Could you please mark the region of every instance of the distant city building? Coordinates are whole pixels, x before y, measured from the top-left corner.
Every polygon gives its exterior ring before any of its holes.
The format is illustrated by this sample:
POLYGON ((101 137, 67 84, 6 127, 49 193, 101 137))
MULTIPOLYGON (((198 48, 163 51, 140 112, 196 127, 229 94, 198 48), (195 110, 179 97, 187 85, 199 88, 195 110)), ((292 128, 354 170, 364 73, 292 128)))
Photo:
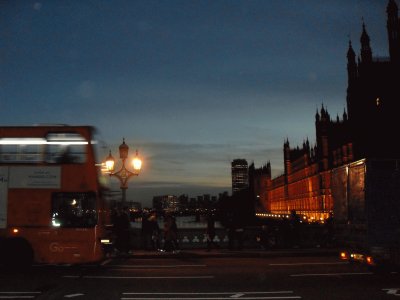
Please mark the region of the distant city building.
POLYGON ((173 195, 164 195, 160 196, 154 196, 153 199, 153 208, 158 211, 169 211, 174 212, 179 211, 180 208, 180 204, 177 196, 173 195))
POLYGON ((139 202, 129 201, 128 200, 127 205, 130 209, 138 211, 142 209, 142 204, 139 202))
POLYGON ((333 208, 330 177, 331 170, 344 164, 356 161, 365 158, 400 158, 400 146, 398 142, 398 102, 400 95, 398 80, 400 73, 400 23, 397 4, 394 0, 389 0, 387 7, 387 27, 390 57, 385 58, 372 56, 369 37, 363 21, 360 40, 361 44, 360 54, 357 58, 350 41, 347 53, 347 70, 348 76, 347 99, 347 113, 345 110, 341 120, 338 116, 333 120, 324 105, 315 115, 316 143, 313 147, 306 139, 301 147, 290 148, 289 139, 284 142, 283 148, 284 164, 284 174, 275 178, 271 178, 271 169, 270 165, 257 169, 251 168, 251 178, 254 195, 259 198, 266 212, 276 214, 289 214, 294 210, 299 213, 315 219, 323 219, 328 217, 333 208))
POLYGON ((181 211, 190 210, 189 203, 189 198, 187 194, 183 194, 178 197, 179 205, 181 211))
POLYGON ((187 194, 183 194, 179 196, 171 195, 153 196, 153 208, 154 209, 160 212, 188 213, 192 213, 195 211, 205 211, 211 209, 215 209, 216 205, 217 205, 219 200, 222 196, 220 195, 229 195, 225 192, 219 195, 219 197, 215 196, 211 196, 210 194, 206 194, 195 197, 190 198, 187 194))
POLYGON ((233 194, 248 187, 249 183, 248 176, 248 164, 246 160, 244 159, 236 159, 231 162, 232 185, 232 192, 233 194))

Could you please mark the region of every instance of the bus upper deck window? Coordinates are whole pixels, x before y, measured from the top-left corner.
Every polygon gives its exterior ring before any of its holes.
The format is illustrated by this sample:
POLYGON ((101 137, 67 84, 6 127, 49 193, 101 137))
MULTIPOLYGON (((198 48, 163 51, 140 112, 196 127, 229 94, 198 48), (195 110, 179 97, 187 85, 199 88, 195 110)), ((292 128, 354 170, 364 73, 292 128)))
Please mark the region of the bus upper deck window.
POLYGON ((86 146, 88 143, 83 137, 78 134, 74 133, 51 133, 47 135, 46 160, 47 163, 84 163, 86 160, 86 146))
POLYGON ((15 139, 9 139, 5 141, 3 140, 4 143, 0 143, 0 162, 7 163, 36 163, 41 162, 42 158, 41 151, 42 144, 33 144, 27 143, 23 140, 15 139))

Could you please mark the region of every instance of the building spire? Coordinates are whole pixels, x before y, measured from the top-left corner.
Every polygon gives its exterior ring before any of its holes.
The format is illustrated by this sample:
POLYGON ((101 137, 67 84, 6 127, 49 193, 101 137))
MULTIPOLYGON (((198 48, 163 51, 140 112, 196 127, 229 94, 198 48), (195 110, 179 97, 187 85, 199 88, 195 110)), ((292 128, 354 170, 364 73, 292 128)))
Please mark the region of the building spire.
POLYGON ((344 109, 343 116, 343 120, 346 121, 347 121, 348 118, 347 113, 345 107, 344 109))
POLYGON ((315 121, 318 122, 320 121, 320 117, 318 108, 317 106, 315 117, 315 121))
POLYGON ((362 32, 360 40, 361 44, 361 61, 364 63, 368 63, 372 62, 372 51, 370 45, 370 39, 368 33, 367 33, 365 24, 363 18, 362 23, 362 32))
POLYGON ((347 60, 348 82, 349 84, 354 81, 357 77, 357 72, 356 55, 352 47, 352 44, 350 38, 349 41, 349 47, 347 53, 347 60))
POLYGON ((389 51, 391 60, 396 62, 400 61, 400 39, 399 35, 400 25, 398 14, 398 6, 394 0, 389 0, 386 11, 387 13, 387 26, 389 45, 389 51))

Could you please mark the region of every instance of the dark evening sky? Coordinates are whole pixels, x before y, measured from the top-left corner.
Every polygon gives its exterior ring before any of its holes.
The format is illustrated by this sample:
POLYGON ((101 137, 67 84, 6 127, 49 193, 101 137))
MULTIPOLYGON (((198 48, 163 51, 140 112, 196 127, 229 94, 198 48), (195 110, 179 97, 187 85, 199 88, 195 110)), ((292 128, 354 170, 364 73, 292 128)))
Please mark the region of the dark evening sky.
MULTIPOLYGON (((346 54, 350 37, 355 51, 359 53, 363 17, 369 35, 374 56, 387 56, 386 10, 387 0, 325 0, 169 1, 100 1, 10 1, 0 0, 0 125, 27 125, 46 123, 95 126, 99 131, 101 160, 111 148, 115 157, 123 136, 133 152, 137 147, 144 161, 142 173, 130 182, 128 200, 143 201, 147 206, 154 195, 187 193, 192 196, 231 190, 230 163, 233 158, 245 158, 259 166, 270 159, 274 176, 282 172, 283 142, 288 137, 292 147, 300 144, 308 137, 312 145, 315 141, 314 114, 323 102, 333 118, 343 113, 347 88, 346 54)), ((112 180, 114 187, 118 188, 117 180, 112 180)))

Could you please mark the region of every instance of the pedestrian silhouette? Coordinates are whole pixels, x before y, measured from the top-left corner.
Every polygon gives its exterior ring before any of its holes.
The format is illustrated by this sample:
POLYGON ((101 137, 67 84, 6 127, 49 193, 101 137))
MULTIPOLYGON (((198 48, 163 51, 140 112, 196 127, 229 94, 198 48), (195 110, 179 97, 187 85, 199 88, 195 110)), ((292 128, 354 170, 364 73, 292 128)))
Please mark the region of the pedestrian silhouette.
POLYGON ((207 251, 209 251, 213 248, 217 248, 219 246, 214 242, 215 234, 215 222, 214 215, 211 213, 210 213, 207 218, 207 229, 206 233, 207 241, 207 251))
POLYGON ((149 222, 148 217, 149 219, 149 214, 147 213, 143 213, 142 217, 141 228, 142 246, 144 250, 148 250, 150 249, 151 231, 149 222))
POLYGON ((149 216, 148 220, 148 224, 150 233, 151 245, 151 249, 154 250, 159 250, 160 248, 160 230, 157 219, 157 216, 155 212, 154 212, 149 216))
POLYGON ((116 238, 115 246, 118 251, 121 253, 119 254, 125 255, 129 253, 130 249, 130 222, 128 212, 128 208, 125 207, 124 209, 118 209, 117 212, 117 217, 116 215, 114 226, 116 238))
POLYGON ((164 251, 171 252, 178 252, 179 250, 178 237, 178 230, 175 218, 170 214, 165 215, 164 228, 164 251))

